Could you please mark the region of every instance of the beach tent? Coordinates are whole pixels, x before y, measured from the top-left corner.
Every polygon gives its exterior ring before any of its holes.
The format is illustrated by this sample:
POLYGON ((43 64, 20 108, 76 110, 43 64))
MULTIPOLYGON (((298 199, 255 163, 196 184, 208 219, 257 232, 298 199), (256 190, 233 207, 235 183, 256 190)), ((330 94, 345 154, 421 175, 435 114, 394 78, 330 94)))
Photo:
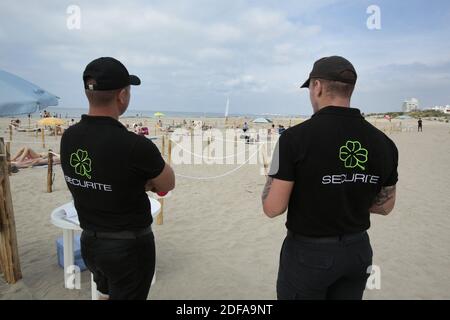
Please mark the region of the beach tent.
POLYGON ((273 122, 269 119, 265 118, 257 118, 255 119, 251 122, 255 123, 266 124, 271 123, 273 122))
POLYGON ((12 116, 24 114, 29 114, 45 108, 49 106, 54 106, 58 105, 58 97, 46 91, 34 84, 17 76, 2 70, 0 70, 0 116, 12 116))

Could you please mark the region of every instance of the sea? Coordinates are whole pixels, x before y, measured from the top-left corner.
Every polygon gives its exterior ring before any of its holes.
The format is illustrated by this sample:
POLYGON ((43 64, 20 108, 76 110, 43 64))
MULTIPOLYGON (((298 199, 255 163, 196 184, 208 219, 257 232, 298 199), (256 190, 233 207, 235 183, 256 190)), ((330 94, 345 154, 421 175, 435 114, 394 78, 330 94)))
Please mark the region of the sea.
MULTIPOLYGON (((157 112, 162 112, 166 117, 173 118, 225 118, 224 113, 206 112, 193 112, 175 111, 153 110, 128 110, 120 117, 133 118, 154 118, 154 114, 157 112)), ((50 107, 49 107, 44 110, 49 111, 52 116, 56 115, 57 117, 69 119, 74 118, 80 118, 82 114, 86 114, 88 112, 88 108, 50 107)), ((294 118, 299 117, 304 118, 310 116, 298 115, 265 114, 253 114, 249 113, 245 114, 237 114, 230 113, 228 117, 238 117, 255 118, 259 117, 268 118, 294 118)), ((31 114, 33 118, 39 117, 41 110, 31 114)), ((26 114, 21 116, 17 116, 17 118, 27 118, 26 114)))

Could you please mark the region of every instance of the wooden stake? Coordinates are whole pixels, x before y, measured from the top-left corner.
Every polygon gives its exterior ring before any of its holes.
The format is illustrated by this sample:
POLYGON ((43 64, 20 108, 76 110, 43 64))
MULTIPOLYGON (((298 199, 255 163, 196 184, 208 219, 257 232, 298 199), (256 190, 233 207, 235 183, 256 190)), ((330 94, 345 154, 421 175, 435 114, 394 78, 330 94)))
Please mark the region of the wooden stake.
POLYGON ((165 154, 165 135, 163 135, 162 138, 162 148, 161 153, 164 158, 165 154))
POLYGON ((169 137, 168 152, 168 162, 170 166, 171 163, 171 158, 172 144, 171 140, 169 137))
POLYGON ((12 141, 12 126, 13 128, 12 124, 10 124, 9 129, 9 141, 12 141))
POLYGON ((51 149, 49 149, 48 154, 48 165, 47 184, 47 192, 50 193, 52 192, 53 174, 53 154, 51 149))
POLYGON ((163 213, 164 199, 162 198, 157 200, 160 202, 161 206, 161 210, 157 217, 157 225, 162 225, 163 223, 163 213))
POLYGON ((42 140, 43 148, 45 148, 45 136, 44 131, 45 131, 44 127, 42 128, 41 129, 42 140))
MULTIPOLYGON (((157 217, 157 223, 158 225, 162 225, 163 223, 163 213, 164 199, 159 199, 158 201, 160 202, 161 206, 161 211, 157 217)), ((169 165, 171 164, 171 160, 172 142, 169 136, 168 138, 169 139, 168 144, 168 156, 167 161, 169 165)))
POLYGON ((0 275, 6 274, 5 273, 5 269, 3 265, 3 257, 0 251, 0 275))
POLYGON ((11 142, 9 141, 7 142, 6 143, 6 159, 8 167, 8 171, 10 177, 11 175, 11 169, 10 152, 11 142))
POLYGON ((12 285, 22 278, 17 243, 17 239, 14 216, 13 205, 11 195, 9 176, 7 172, 8 169, 5 154, 6 152, 3 138, 0 138, 0 218, 0 256, 1 266, 6 282, 12 285))
POLYGON ((263 161, 264 173, 266 177, 268 174, 268 164, 266 159, 266 155, 267 149, 266 145, 264 143, 264 148, 262 148, 262 155, 263 161))
MULTIPOLYGON (((161 206, 161 210, 157 217, 157 222, 156 220, 157 225, 162 225, 163 223, 163 214, 164 204, 164 200, 165 199, 161 198, 157 200, 160 202, 161 206)), ((168 142, 168 156, 167 161, 170 166, 171 163, 171 157, 172 143, 170 137, 168 137, 169 141, 168 142)), ((164 135, 163 138, 164 140, 164 135)))
MULTIPOLYGON (((210 151, 211 137, 208 137, 207 142, 207 157, 209 160, 210 156, 210 151)), ((203 155, 203 152, 202 153, 203 155)))

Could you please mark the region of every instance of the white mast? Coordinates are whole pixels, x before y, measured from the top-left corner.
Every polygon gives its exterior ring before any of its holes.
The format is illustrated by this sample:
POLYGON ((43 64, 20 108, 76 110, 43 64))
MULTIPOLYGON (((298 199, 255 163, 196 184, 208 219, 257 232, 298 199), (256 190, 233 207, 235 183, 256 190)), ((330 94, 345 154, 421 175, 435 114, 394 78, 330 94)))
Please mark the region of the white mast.
POLYGON ((227 100, 225 112, 225 116, 227 119, 229 112, 229 97, 227 97, 227 100))

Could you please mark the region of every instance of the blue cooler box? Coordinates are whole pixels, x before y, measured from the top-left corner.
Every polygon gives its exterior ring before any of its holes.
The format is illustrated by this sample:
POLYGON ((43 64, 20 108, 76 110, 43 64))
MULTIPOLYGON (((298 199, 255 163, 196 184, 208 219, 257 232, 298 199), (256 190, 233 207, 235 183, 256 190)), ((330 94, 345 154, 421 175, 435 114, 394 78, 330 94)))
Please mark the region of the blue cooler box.
MULTIPOLYGON (((87 269, 87 268, 81 256, 80 241, 80 235, 75 235, 74 238, 74 262, 80 269, 80 271, 83 271, 87 269)), ((58 262, 59 266, 63 268, 64 267, 64 263, 63 242, 63 237, 59 237, 56 241, 57 253, 58 262)))

